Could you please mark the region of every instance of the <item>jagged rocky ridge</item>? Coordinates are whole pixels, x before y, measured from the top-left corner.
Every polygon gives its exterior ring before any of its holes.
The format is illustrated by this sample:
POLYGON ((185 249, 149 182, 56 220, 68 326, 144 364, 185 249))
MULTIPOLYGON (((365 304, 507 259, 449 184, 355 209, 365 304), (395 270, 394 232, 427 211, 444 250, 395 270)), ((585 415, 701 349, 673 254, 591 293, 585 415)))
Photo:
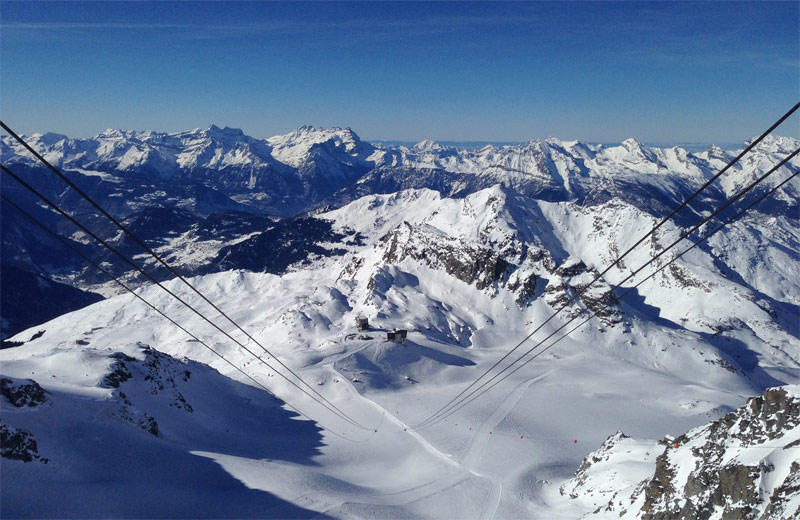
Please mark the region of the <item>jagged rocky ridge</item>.
MULTIPOLYGON (((612 301, 608 315, 597 319, 511 377, 493 398, 475 403, 457 422, 477 420, 468 428, 433 430, 429 446, 420 443, 380 409, 409 422, 440 405, 444 396, 463 386, 557 308, 658 220, 625 201, 612 201, 595 206, 534 200, 500 184, 454 200, 429 189, 366 196, 338 209, 303 217, 295 228, 285 219, 249 220, 252 234, 239 241, 232 216, 203 223, 208 240, 190 240, 200 235, 195 222, 175 210, 143 214, 140 232, 167 220, 189 229, 166 237, 158 250, 177 240, 199 245, 230 233, 240 247, 225 250, 250 256, 256 269, 270 270, 270 237, 281 237, 288 260, 275 274, 234 270, 194 277, 191 282, 223 306, 227 312, 334 401, 366 415, 376 439, 357 446, 365 461, 381 460, 381 468, 414 463, 415 471, 393 472, 413 480, 363 492, 366 479, 383 478, 385 471, 353 470, 349 456, 321 465, 320 493, 334 495, 313 505, 319 512, 351 500, 372 500, 437 480, 416 481, 418 460, 457 472, 440 481, 448 489, 468 472, 454 466, 483 419, 498 413, 497 424, 480 436, 511 450, 527 449, 530 456, 503 457, 502 475, 507 518, 538 506, 524 495, 528 478, 560 467, 559 483, 576 467, 586 452, 553 449, 534 435, 591 437, 634 422, 653 436, 672 428, 686 430, 723 415, 756 389, 797 380, 796 330, 780 325, 792 321, 797 292, 795 219, 756 212, 719 235, 717 243, 696 249, 622 301, 612 301), (759 236, 753 243, 738 243, 736 254, 724 259, 714 253, 746 233, 759 236), (409 330, 405 346, 386 341, 386 331, 396 327, 409 330), (353 321, 359 315, 368 315, 373 330, 356 334, 353 321), (288 231, 309 227, 309 241, 294 240, 288 231), (351 481, 330 491, 331 476, 344 475, 351 481)), ((58 488, 65 483, 43 471, 68 459, 51 448, 72 436, 76 421, 97 415, 97 432, 135 443, 136 449, 171 450, 174 464, 193 462, 187 451, 221 454, 227 469, 243 483, 255 477, 267 491, 280 482, 285 495, 296 502, 307 479, 283 480, 285 466, 263 460, 276 451, 249 448, 266 429, 258 422, 274 412, 244 407, 221 421, 208 418, 224 411, 203 409, 207 398, 234 399, 229 392, 193 392, 206 364, 222 371, 212 381, 243 377, 129 295, 119 295, 11 337, 24 345, 1 351, 4 375, 19 379, 32 378, 51 394, 54 404, 27 414, 3 408, 5 426, 30 433, 47 465, 8 459, 14 476, 34 474, 46 486, 58 488), (223 425, 231 421, 254 435, 243 440, 223 425), (162 353, 169 371, 149 368, 162 353), (75 409, 87 412, 72 418, 75 409)), ((140 294, 201 334, 202 338, 295 404, 303 397, 154 286, 140 288, 140 294)), ((598 291, 615 283, 683 232, 677 223, 669 223, 600 282, 598 291)), ((117 469, 129 465, 129 453, 110 448, 101 455, 86 453, 68 467, 99 468, 107 455, 117 469)), ((588 291, 563 313, 571 317, 584 308, 599 309, 600 292, 588 291)), ((3 492, 17 512, 29 507, 22 484, 3 492)), ((327 457, 348 453, 350 442, 326 433, 327 457)), ((167 284, 184 297, 190 290, 174 279, 167 284)), ((140 472, 168 476, 170 466, 140 472)), ((653 466, 632 485, 651 477, 653 466)))
MULTIPOLYGON (((400 392, 419 387, 416 402, 426 402, 470 381, 474 373, 558 309, 708 175, 707 170, 676 166, 681 158, 627 141, 622 147, 582 147, 546 141, 527 158, 514 147, 456 151, 430 144, 384 151, 384 164, 368 145, 334 135, 339 131, 302 130, 271 143, 274 166, 294 181, 275 180, 277 198, 258 190, 269 190, 267 158, 245 175, 214 181, 235 169, 214 170, 217 151, 197 163, 209 167, 193 185, 191 161, 167 173, 115 164, 113 172, 70 171, 164 257, 215 297, 261 339, 265 338, 321 388, 348 403, 353 394, 380 400, 384 389, 400 392), (410 341, 401 347, 382 340, 392 327, 408 328, 410 341), (376 330, 367 334, 351 334, 355 316, 368 315, 376 330), (292 204, 312 212, 288 218, 292 204), (281 216, 252 212, 280 206, 281 216), (347 381, 357 390, 339 395, 347 381), (313 176, 330 175, 328 185, 313 176)), ((796 381, 800 274, 796 184, 663 272, 622 301, 602 300, 605 291, 672 241, 737 182, 765 169, 785 145, 778 137, 759 148, 760 161, 746 164, 654 237, 564 310, 564 320, 586 309, 599 312, 599 317, 514 377, 543 376, 528 388, 526 379, 511 379, 509 390, 534 391, 504 426, 511 429, 533 417, 570 418, 573 396, 581 396, 603 435, 632 419, 654 436, 667 427, 685 430, 723 415, 747 396, 777 384, 796 381), (669 390, 657 396, 648 383, 660 381, 669 390), (566 367, 551 378, 543 368, 566 367)), ((229 371, 195 342, 189 341, 125 295, 57 319, 11 338, 20 348, 2 350, 5 373, 19 379, 34 378, 51 394, 54 404, 28 414, 4 411, 5 434, 30 453, 32 464, 10 459, 16 475, 38 471, 29 439, 50 465, 60 462, 38 411, 67 410, 77 402, 99 413, 103 430, 120 430, 151 447, 183 440, 169 424, 175 418, 201 425, 208 417, 190 392, 194 380, 157 374, 165 389, 153 394, 142 342, 171 355, 170 365, 207 364, 229 371), (66 353, 75 357, 75 366, 51 363, 66 353), (89 370, 79 363, 87 353, 95 362, 89 370), (64 380, 83 375, 86 379, 63 388, 64 380), (194 412, 182 407, 173 387, 194 412)), ((41 233, 3 205, 3 258, 76 285, 114 293, 101 277, 40 237, 41 233)), ((161 293, 97 250, 89 240, 7 182, 1 188, 92 256, 98 258, 164 308, 203 329, 161 293)), ((136 247, 54 183, 44 188, 148 269, 156 267, 136 247)), ((222 350, 252 371, 255 363, 226 341, 222 350)), ((556 454, 570 473, 584 454, 556 454)), ((34 179, 42 172, 22 162, 13 166, 34 179)), ((508 462, 514 475, 525 475, 524 458, 508 462)), ((725 160, 725 152, 710 149, 708 164, 725 160)), ((457 457, 460 444, 454 438, 443 446, 457 457)), ((74 422, 65 415, 52 420, 68 429, 74 422)), ((209 449, 208 439, 192 439, 194 448, 209 449)), ((646 474, 636 478, 633 487, 652 476, 654 459, 646 474)), ((392 403, 390 398, 382 404, 402 408, 416 401, 392 403)), ((265 454, 253 449, 246 458, 262 460, 265 454)), ((119 465, 126 455, 114 451, 112 458, 119 465)), ((167 272, 154 271, 158 279, 172 278, 167 272)), ((244 137, 223 135, 220 142, 244 137)))
MULTIPOLYGON (((367 195, 413 189, 433 189, 445 197, 460 198, 498 184, 523 195, 540 200, 573 202, 579 208, 624 201, 656 217, 663 216, 734 156, 714 146, 696 155, 679 148, 660 149, 646 146, 630 139, 615 147, 549 139, 515 146, 488 146, 478 149, 455 149, 426 141, 412 147, 384 147, 363 142, 351 129, 302 127, 287 135, 260 140, 245 135, 240 129, 212 127, 173 134, 109 130, 89 139, 72 139, 58 134, 35 134, 28 137, 30 143, 112 213, 172 260, 184 275, 238 267, 253 269, 265 264, 228 249, 259 231, 271 231, 267 214, 283 217, 304 212, 330 210, 367 195), (210 221, 228 221, 224 233, 210 221)), ((86 270, 79 259, 12 209, 2 207, 2 248, 4 263, 35 273, 54 275, 85 288, 103 280, 91 270, 86 270)), ((40 182, 51 175, 7 135, 0 139, 2 159, 46 194, 126 253, 137 250, 72 190, 65 190, 59 182, 40 182)), ((795 139, 770 136, 742 162, 676 218, 685 226, 798 145, 795 139)), ((5 182, 1 190, 50 226, 63 229, 76 247, 89 251, 90 239, 52 213, 41 208, 36 200, 13 182, 5 182)), ((793 215, 790 209, 799 192, 797 180, 760 208, 763 213, 793 215)), ((114 256, 103 252, 100 259, 116 267, 114 256)), ((127 276, 136 286, 143 281, 127 276)), ((301 232, 295 239, 308 241, 301 232)), ((172 275, 157 273, 159 279, 172 275)), ((791 168, 800 167, 796 159, 791 168)))
POLYGON ((632 439, 621 433, 614 434, 597 450, 584 459, 574 477, 560 488, 561 494, 594 510, 584 513, 587 518, 639 518, 647 520, 673 520, 743 519, 778 520, 796 517, 800 512, 800 454, 800 388, 795 385, 768 389, 762 395, 749 399, 746 404, 715 421, 678 437, 656 442, 632 439))
MULTIPOLYGON (((550 138, 512 146, 488 146, 478 149, 456 149, 425 141, 413 147, 389 147, 363 142, 352 129, 302 127, 287 135, 263 139, 251 138, 238 129, 212 127, 173 134, 110 130, 89 139, 72 139, 58 134, 35 134, 26 138, 51 162, 78 175, 88 176, 107 197, 123 197, 121 212, 135 212, 145 201, 194 207, 201 212, 248 207, 263 212, 287 215, 322 204, 339 206, 370 193, 388 193, 411 188, 435 189, 446 196, 463 196, 498 183, 530 197, 552 201, 573 200, 588 204, 601 204, 612 199, 627 201, 654 214, 672 208, 672 200, 680 197, 718 171, 735 154, 713 146, 704 152, 692 153, 680 148, 651 148, 630 138, 617 146, 594 145, 550 138)), ((798 146, 795 139, 770 136, 745 160, 734 166, 724 182, 694 205, 701 212, 712 200, 731 193, 798 146)), ((0 153, 9 164, 33 166, 38 163, 7 135, 0 140, 0 153)))

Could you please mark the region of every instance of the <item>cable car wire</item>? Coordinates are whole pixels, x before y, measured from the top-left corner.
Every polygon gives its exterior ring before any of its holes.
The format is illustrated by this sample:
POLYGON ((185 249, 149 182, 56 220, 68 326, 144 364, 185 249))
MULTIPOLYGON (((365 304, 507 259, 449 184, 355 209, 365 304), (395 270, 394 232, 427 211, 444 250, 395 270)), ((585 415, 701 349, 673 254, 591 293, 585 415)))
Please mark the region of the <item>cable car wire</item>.
MULTIPOLYGON (((698 224, 688 231, 682 233, 680 237, 645 263, 603 294, 597 301, 602 302, 613 295, 613 291, 632 278, 643 269, 655 261, 681 241, 693 233, 710 220, 719 214, 765 179, 771 175, 799 153, 800 149, 798 149, 733 197, 698 224)), ((462 401, 477 393, 517 363, 535 349, 579 317, 583 313, 580 312, 547 336, 489 379, 456 402, 450 404, 438 412, 436 416, 449 416, 447 411, 457 406, 458 402, 462 401)), ((430 422, 439 422, 433 416, 415 426, 422 429, 430 422)), ((609 305, 605 303, 604 308, 609 305)))
POLYGON ((680 211, 753 148, 800 108, 800 101, 788 111, 757 138, 748 145, 732 160, 727 163, 718 173, 713 176, 659 222, 647 233, 639 239, 601 272, 596 275, 587 285, 576 291, 574 295, 505 354, 460 392, 428 418, 417 425, 419 427, 439 414, 466 393, 497 367, 537 332, 605 275, 637 247, 680 211))
MULTIPOLYGON (((457 402, 440 412, 436 418, 431 418, 417 425, 416 429, 420 430, 431 426, 448 417, 485 393, 570 334, 587 322, 600 311, 610 306, 610 303, 601 303, 601 307, 592 313, 588 318, 559 338, 550 345, 532 357, 492 384, 495 380, 536 349, 587 311, 589 309, 583 309, 577 314, 527 351, 502 370, 457 402)), ((708 222, 746 194, 800 153, 800 147, 725 203, 713 213, 705 218, 690 230, 681 234, 679 238, 606 292, 597 301, 602 302, 612 295, 615 290, 676 245, 708 222)), ((778 185, 774 187, 716 229, 675 257, 635 285, 625 291, 618 299, 621 299, 643 283, 672 263, 723 227, 737 218, 797 175, 797 171, 778 185)))
MULTIPOLYGON (((739 218, 750 209, 762 201, 800 173, 800 169, 789 177, 755 200, 741 211, 695 242, 691 246, 674 257, 668 262, 654 271, 635 285, 627 289, 619 298, 621 300, 628 294, 650 279, 687 253, 729 224, 739 218)), ((491 386, 494 387, 551 348, 591 320, 601 310, 608 307, 606 303, 602 308, 592 312, 590 316, 557 339, 552 343, 537 353, 510 372, 505 375, 491 386)), ((463 401, 456 407, 451 409, 447 414, 443 415, 436 421, 425 426, 419 429, 424 429, 455 413, 491 389, 491 387, 482 392, 465 401, 463 401)), ((587 308, 580 311, 579 315, 583 314, 589 310, 587 308)), ((527 353, 519 358, 522 359, 527 353)))
MULTIPOLYGON (((97 269, 149 307, 214 354, 272 396, 280 400, 273 392, 254 377, 239 367, 216 350, 159 309, 106 269, 93 260, 64 238, 56 233, 35 217, 4 195, 0 194, 0 198, 8 204, 71 250, 89 264, 97 269)), ((357 442, 326 427, 318 421, 313 419, 288 402, 281 400, 287 406, 300 415, 320 425, 321 428, 350 442, 357 442)))
MULTIPOLYGON (((290 374, 296 378, 320 399, 327 403, 329 407, 335 409, 345 416, 348 416, 329 401, 264 346, 194 286, 142 241, 69 179, 58 169, 49 162, 0 119, 0 126, 13 138, 22 145, 41 162, 94 207, 120 230, 132 239, 150 255, 166 268, 177 278, 186 285, 239 330, 250 340, 256 344, 290 374)), ((364 429, 372 429, 361 425, 348 417, 348 421, 364 429)))
POLYGON ((306 395, 310 397, 319 404, 333 413, 356 427, 366 430, 373 430, 360 424, 333 405, 329 406, 313 395, 309 393, 295 382, 279 371, 241 342, 220 327, 206 316, 173 292, 139 266, 78 221, 24 180, 14 173, 4 165, 0 163, 0 169, 16 181, 82 230, 118 257, 196 314, 240 347, 306 395))

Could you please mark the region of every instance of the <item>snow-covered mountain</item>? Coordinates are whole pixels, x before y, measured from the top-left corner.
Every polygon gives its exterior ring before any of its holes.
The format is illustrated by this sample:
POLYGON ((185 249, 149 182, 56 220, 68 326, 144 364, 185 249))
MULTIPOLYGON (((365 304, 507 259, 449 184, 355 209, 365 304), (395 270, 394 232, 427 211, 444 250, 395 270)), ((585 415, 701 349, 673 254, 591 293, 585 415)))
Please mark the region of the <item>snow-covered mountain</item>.
POLYGON ((585 518, 678 519, 686 520, 716 518, 749 518, 781 520, 800 516, 800 456, 796 452, 800 447, 800 393, 797 385, 766 390, 763 395, 749 399, 746 404, 718 420, 675 438, 666 438, 658 442, 631 438, 619 432, 607 439, 599 449, 585 458, 574 477, 560 488, 560 492, 575 502, 565 506, 574 509, 577 518, 581 507, 585 518))
MULTIPOLYGON (((699 155, 649 148, 631 141, 609 148, 548 140, 515 147, 456 150, 429 143, 384 151, 361 142, 349 131, 304 130, 263 143, 292 179, 309 179, 318 174, 344 187, 309 204, 315 212, 287 219, 230 211, 207 214, 185 207, 141 207, 125 221, 169 260, 195 277, 190 280, 265 346, 331 401, 366 427, 360 430, 331 414, 155 286, 143 284, 137 292, 276 394, 276 399, 129 294, 118 295, 12 336, 21 346, 0 351, 3 386, 3 436, 16 448, 3 459, 3 516, 73 516, 310 517, 320 513, 339 518, 572 518, 587 511, 558 491, 611 431, 625 431, 638 439, 657 439, 691 430, 723 417, 769 387, 800 383, 800 224, 796 183, 776 194, 780 203, 760 206, 621 300, 603 300, 603 293, 674 240, 728 189, 723 184, 629 256, 532 339, 539 340, 585 309, 599 312, 595 319, 448 419, 423 429, 414 428, 489 367, 645 233, 692 188, 713 174, 718 150, 699 155), (208 502, 217 487, 239 501, 234 511, 208 502), (409 331, 405 345, 385 340, 394 327, 409 331), (42 506, 28 500, 32 488, 54 499, 42 506), (356 331, 355 317, 368 316, 372 330, 356 331), (97 439, 98 449, 67 441, 76 438, 97 439), (314 422, 294 420, 284 407, 298 410, 314 422), (176 477, 174 467, 188 467, 185 481, 176 477)), ((791 140, 775 137, 757 149, 762 159, 730 173, 738 180, 762 172, 791 140)), ((654 475, 655 449, 637 463, 636 483, 611 481, 605 494, 620 493, 654 475)), ((188 302, 202 304, 176 279, 166 284, 188 302)), ((110 230, 106 234, 132 255, 133 247, 110 230)), ((55 218, 28 200, 28 206, 53 223, 55 218)), ((116 179, 138 175, 133 171, 108 173, 116 179)), ((257 200, 254 189, 238 201, 257 200)), ((202 310, 215 320, 220 317, 203 304, 202 310)))
MULTIPOLYGON (((252 222, 243 213, 284 216, 329 210, 375 193, 389 194, 408 189, 433 189, 445 197, 460 198, 498 184, 523 195, 541 200, 573 202, 586 207, 622 200, 654 216, 663 217, 736 153, 713 147, 697 155, 677 147, 666 149, 649 147, 630 139, 615 147, 549 139, 513 146, 488 146, 478 149, 457 149, 426 140, 411 147, 374 146, 363 141, 350 129, 302 127, 287 135, 264 139, 249 138, 239 129, 212 127, 173 134, 111 130, 89 139, 72 139, 56 134, 37 134, 27 137, 31 144, 115 215, 131 222, 151 222, 148 232, 162 253, 173 258, 185 274, 197 274, 217 267, 198 267, 210 263, 235 269, 229 249, 250 238, 256 229, 248 223, 238 228, 237 221, 252 222), (231 222, 223 239, 203 232, 205 220, 231 222), (174 218, 151 219, 158 207, 174 213, 174 218)), ((15 211, 4 207, 2 213, 3 262, 31 272, 57 275, 61 281, 72 280, 85 289, 95 289, 96 276, 85 274, 69 253, 53 255, 51 251, 66 251, 15 211)), ((771 135, 686 210, 675 217, 686 226, 799 145, 797 140, 771 135)), ((9 136, 0 138, 1 159, 71 213, 94 223, 103 238, 113 241, 121 239, 80 197, 57 181, 9 136)), ((800 181, 794 180, 760 208, 764 214, 791 215, 800 190, 800 181)), ((54 224, 61 221, 11 180, 1 188, 39 218, 54 224)), ((70 230, 75 245, 82 248, 86 238, 70 230)), ((800 166, 797 158, 782 173, 800 166)), ((265 262, 251 262, 240 265, 248 268, 265 262)))
MULTIPOLYGON (((120 196, 131 187, 155 183, 145 197, 164 197, 160 192, 180 198, 189 199, 184 193, 187 187, 201 186, 223 192, 235 201, 260 210, 280 214, 294 213, 353 182, 365 172, 381 162, 383 156, 349 129, 316 130, 310 127, 303 127, 288 135, 265 140, 248 137, 239 129, 212 127, 171 134, 152 132, 108 130, 90 139, 72 139, 56 134, 34 134, 27 139, 46 159, 58 167, 95 177, 114 185, 116 190, 106 196, 120 196)), ((5 162, 37 166, 35 159, 10 137, 4 136, 0 150, 5 162)), ((124 196, 132 204, 136 197, 124 196)))
MULTIPOLYGON (((478 149, 456 149, 425 140, 412 147, 378 147, 361 140, 351 129, 302 127, 288 134, 260 140, 245 135, 240 129, 212 127, 171 134, 167 133, 108 130, 90 139, 73 139, 57 134, 32 134, 27 141, 55 165, 117 186, 109 197, 122 196, 130 183, 137 187, 153 181, 153 189, 146 194, 123 195, 130 205, 135 198, 148 197, 151 202, 169 195, 182 199, 192 199, 181 191, 187 186, 200 186, 220 192, 252 209, 286 216, 322 204, 342 204, 371 193, 390 193, 407 188, 430 188, 449 196, 463 196, 498 183, 530 196, 551 201, 578 200, 594 204, 621 197, 651 212, 663 211, 678 196, 699 185, 735 156, 736 151, 725 151, 713 146, 697 155, 678 147, 658 149, 629 139, 614 147, 554 139, 538 140, 521 145, 489 146, 478 149)), ((707 195, 712 198, 728 194, 768 168, 798 146, 798 140, 770 135, 742 163, 735 165, 724 181, 707 195)), ((5 163, 35 166, 37 161, 7 135, 0 139, 0 153, 5 163)), ((792 196, 797 196, 799 183, 790 185, 792 196)), ((800 158, 791 163, 800 168, 800 158)))

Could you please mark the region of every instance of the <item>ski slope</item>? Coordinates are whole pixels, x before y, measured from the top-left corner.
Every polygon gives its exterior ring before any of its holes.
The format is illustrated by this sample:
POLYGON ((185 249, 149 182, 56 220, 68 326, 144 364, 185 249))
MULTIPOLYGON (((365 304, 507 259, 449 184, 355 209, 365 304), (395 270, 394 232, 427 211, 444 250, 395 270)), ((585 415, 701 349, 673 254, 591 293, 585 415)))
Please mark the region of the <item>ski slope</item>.
MULTIPOLYGON (((620 429, 637 439, 660 439, 666 434, 677 435, 721 417, 770 385, 800 383, 798 337, 777 322, 759 299, 789 300, 795 289, 780 290, 755 268, 745 284, 733 280, 707 249, 697 249, 639 289, 636 298, 615 305, 612 313, 590 323, 456 413, 427 428, 416 428, 537 326, 592 272, 600 270, 613 256, 608 243, 622 250, 653 224, 652 217, 623 202, 590 207, 530 200, 504 188, 494 187, 455 201, 425 189, 370 196, 318 217, 364 237, 348 244, 345 255, 319 258, 279 276, 234 270, 192 278, 191 282, 321 394, 364 427, 357 428, 325 409, 153 285, 137 292, 269 389, 275 398, 130 295, 119 295, 12 337, 25 345, 0 351, 0 372, 13 388, 34 380, 46 393, 45 403, 16 407, 3 400, 2 424, 32 434, 40 458, 30 462, 3 459, 1 514, 6 517, 164 517, 511 518, 570 518, 554 494, 575 472, 584 457, 620 429), (385 341, 387 330, 408 329, 406 345, 385 341), (369 316, 371 330, 356 331, 355 317, 369 316)), ((613 272, 602 282, 606 288, 681 231, 671 224, 646 248, 627 259, 622 272, 613 272)), ((165 284, 255 351, 260 348, 220 318, 176 279, 165 284)), ((757 251, 740 247, 736 261, 758 262, 757 251)), ((594 304, 582 297, 561 314, 571 315, 594 304)), ((796 265, 775 266, 796 287, 796 265)), ((566 319, 552 320, 534 339, 543 338, 566 319)), ((779 242, 780 234, 756 223, 760 232, 779 242)), ((791 220, 776 216, 784 228, 793 229, 791 220)))

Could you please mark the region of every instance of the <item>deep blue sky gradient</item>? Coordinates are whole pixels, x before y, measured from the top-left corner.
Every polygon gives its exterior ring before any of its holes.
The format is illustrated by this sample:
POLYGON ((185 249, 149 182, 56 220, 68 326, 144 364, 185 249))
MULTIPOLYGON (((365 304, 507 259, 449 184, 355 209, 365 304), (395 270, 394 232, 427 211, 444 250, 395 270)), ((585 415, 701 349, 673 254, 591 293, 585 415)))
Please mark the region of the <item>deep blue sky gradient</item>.
MULTIPOLYGON (((0 113, 6 123, 25 133, 52 131, 76 137, 91 136, 109 127, 141 130, 178 131, 215 124, 237 127, 258 138, 289 132, 302 124, 351 127, 363 138, 414 141, 426 138, 445 140, 519 141, 550 136, 594 142, 618 141, 631 136, 646 142, 738 143, 761 132, 800 98, 800 3, 795 1, 742 3, 648 2, 399 3, 125 2, 24 2, 0 1, 0 113)), ((800 137, 799 117, 795 116, 776 133, 800 137)))

